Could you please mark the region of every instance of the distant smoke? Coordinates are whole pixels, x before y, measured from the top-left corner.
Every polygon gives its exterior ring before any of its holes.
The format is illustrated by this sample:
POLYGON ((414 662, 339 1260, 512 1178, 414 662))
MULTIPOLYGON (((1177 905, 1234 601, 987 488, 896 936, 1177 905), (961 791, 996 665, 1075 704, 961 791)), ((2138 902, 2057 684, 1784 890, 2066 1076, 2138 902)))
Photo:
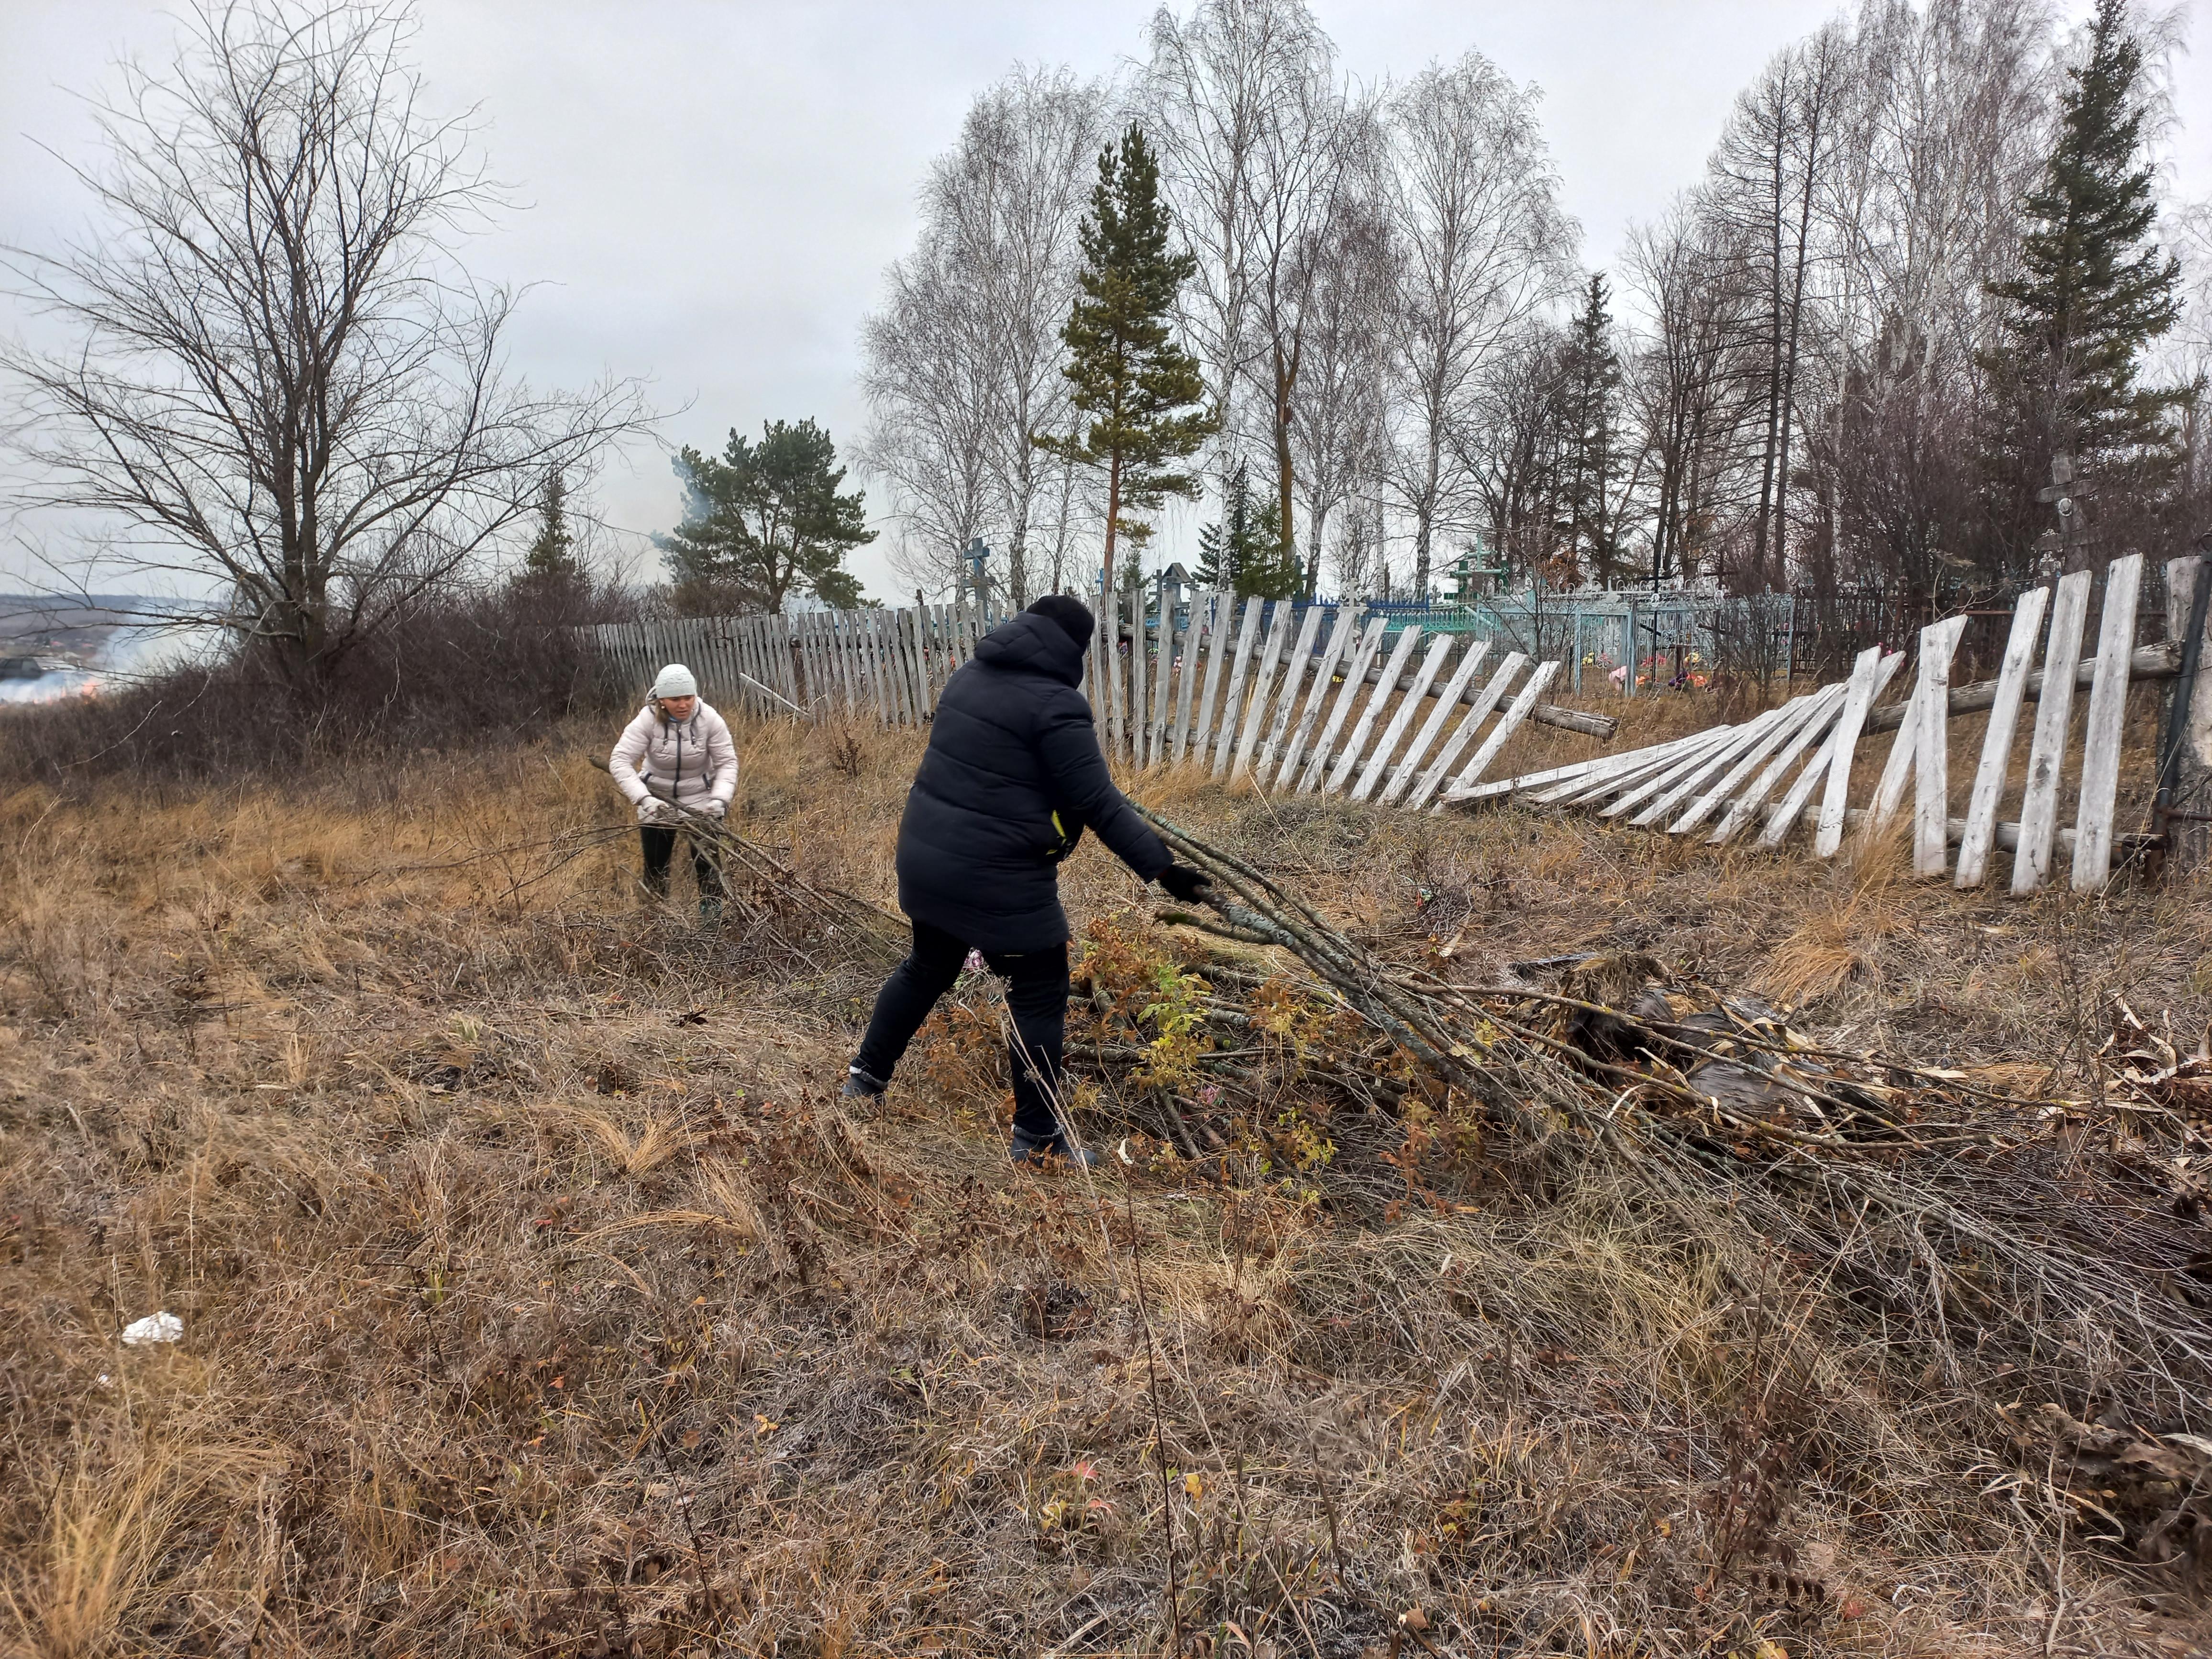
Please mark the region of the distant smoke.
POLYGON ((34 678, 0 678, 0 705, 49 703, 72 697, 93 697, 118 686, 179 665, 187 656, 186 643, 178 629, 157 626, 129 626, 114 628, 89 660, 79 666, 55 667, 34 678))

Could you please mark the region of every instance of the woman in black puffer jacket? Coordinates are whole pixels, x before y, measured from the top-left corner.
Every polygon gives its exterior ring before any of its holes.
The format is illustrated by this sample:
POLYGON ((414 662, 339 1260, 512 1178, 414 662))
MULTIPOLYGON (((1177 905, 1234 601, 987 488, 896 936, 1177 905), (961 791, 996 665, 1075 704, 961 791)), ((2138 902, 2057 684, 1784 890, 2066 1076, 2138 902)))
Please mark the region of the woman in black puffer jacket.
POLYGON ((1091 711, 1079 689, 1093 618, 1078 600, 1057 594, 1042 599, 988 634, 940 694, 927 749, 907 801, 896 851, 901 904, 912 921, 915 949, 884 985, 844 1090, 848 1095, 878 1096, 935 1001, 953 986, 971 949, 1006 981, 1015 1031, 1011 1056, 1016 1102, 1011 1150, 1019 1160, 1058 1156, 1096 1161, 1072 1144, 1056 1109, 1067 990, 1069 925, 1057 891, 1057 867, 1088 829, 1139 875, 1190 902, 1206 885, 1199 872, 1179 865, 1114 785, 1097 739, 1091 711))

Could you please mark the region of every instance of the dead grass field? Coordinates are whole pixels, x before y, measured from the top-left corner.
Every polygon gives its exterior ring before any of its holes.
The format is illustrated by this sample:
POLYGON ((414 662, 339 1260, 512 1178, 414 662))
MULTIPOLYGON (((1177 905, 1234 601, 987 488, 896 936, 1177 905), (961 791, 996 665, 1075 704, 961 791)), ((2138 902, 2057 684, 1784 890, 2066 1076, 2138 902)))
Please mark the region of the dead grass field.
MULTIPOLYGON (((1130 1133, 1110 1081, 1085 1095, 1088 1132, 1130 1151, 1091 1177, 1008 1168, 988 984, 939 1018, 879 1113, 856 1121, 833 1100, 876 969, 827 942, 797 951, 702 930, 637 900, 618 801, 582 757, 608 734, 574 730, 537 749, 175 795, 22 793, 0 805, 0 1650, 30 1656, 1161 1653, 1170 1573, 1192 1651, 1215 1654, 2193 1654, 2206 1628, 2201 1585, 2068 1531, 2003 1425, 2041 1401, 1959 1383, 1867 1341, 1813 1263, 1770 1260, 1727 1214, 1651 1206, 1615 1179, 1524 1190, 1450 1135, 1340 1121, 1295 1099, 1194 1163, 1130 1133), (159 1309, 182 1317, 180 1343, 125 1348, 120 1328, 159 1309)), ((2022 903, 1911 882, 1891 848, 1826 868, 1509 810, 1472 819, 1252 798, 1176 779, 1146 784, 1152 804, 1297 884, 1382 951, 1449 947, 1476 975, 1517 957, 1626 946, 1713 982, 1801 1004, 1794 1023, 1831 1039, 2060 1091, 2084 1089, 2111 996, 2192 1034, 2212 1015, 2212 890, 2136 885, 2022 903)), ((888 901, 895 821, 917 745, 907 734, 743 728, 739 827, 820 880, 888 901)), ((1143 891, 1094 845, 1066 872, 1077 926, 1142 916, 1143 891)), ((1682 717, 1664 702, 1633 712, 1625 744, 1682 717)), ((1519 756, 1532 767, 1584 741, 1542 732, 1519 756)))

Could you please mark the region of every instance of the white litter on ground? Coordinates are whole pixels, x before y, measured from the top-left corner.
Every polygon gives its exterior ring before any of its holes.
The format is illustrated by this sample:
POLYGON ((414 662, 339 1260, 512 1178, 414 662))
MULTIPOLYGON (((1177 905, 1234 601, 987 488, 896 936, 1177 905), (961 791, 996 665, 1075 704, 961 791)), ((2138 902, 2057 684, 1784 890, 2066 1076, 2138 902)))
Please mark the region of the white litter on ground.
POLYGON ((162 1311, 136 1320, 124 1328, 119 1338, 125 1346, 133 1346, 174 1342, 181 1339, 183 1330, 182 1321, 172 1313, 162 1311))

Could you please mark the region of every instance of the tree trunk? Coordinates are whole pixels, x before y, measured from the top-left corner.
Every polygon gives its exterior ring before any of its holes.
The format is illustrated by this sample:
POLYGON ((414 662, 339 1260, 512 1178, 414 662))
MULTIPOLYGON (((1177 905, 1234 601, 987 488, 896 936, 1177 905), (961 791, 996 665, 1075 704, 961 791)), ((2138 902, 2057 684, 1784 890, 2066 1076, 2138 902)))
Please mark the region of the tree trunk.
POLYGON ((1109 601, 1115 591, 1114 585, 1114 565, 1121 488, 1122 459, 1117 450, 1109 461, 1108 507, 1102 573, 1101 604, 1109 601))
POLYGON ((1297 367, 1295 353, 1285 364, 1279 348, 1275 354, 1275 386, 1273 436, 1278 476, 1279 524, 1279 558, 1296 551, 1293 520, 1294 465, 1291 440, 1293 398, 1297 367))

